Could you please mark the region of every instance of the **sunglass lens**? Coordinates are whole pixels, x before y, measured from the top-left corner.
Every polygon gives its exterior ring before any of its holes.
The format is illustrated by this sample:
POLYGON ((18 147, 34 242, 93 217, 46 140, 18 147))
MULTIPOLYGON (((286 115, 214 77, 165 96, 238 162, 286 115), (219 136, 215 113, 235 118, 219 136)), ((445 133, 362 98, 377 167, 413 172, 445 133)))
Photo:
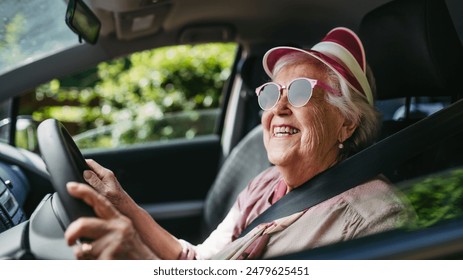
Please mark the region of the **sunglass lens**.
POLYGON ((279 96, 279 89, 276 85, 272 84, 267 84, 269 85, 266 85, 262 88, 258 97, 258 102, 261 108, 265 110, 268 110, 274 107, 274 105, 278 102, 279 96))
POLYGON ((299 79, 292 82, 288 90, 288 100, 293 106, 297 107, 301 107, 305 105, 310 100, 312 93, 312 86, 310 82, 304 79, 299 79))

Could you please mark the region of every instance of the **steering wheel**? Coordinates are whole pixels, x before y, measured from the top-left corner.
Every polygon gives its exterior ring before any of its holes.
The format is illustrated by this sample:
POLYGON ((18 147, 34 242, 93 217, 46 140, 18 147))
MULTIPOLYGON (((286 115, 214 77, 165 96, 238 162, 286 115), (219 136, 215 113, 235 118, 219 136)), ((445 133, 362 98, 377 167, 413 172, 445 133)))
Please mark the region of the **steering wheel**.
MULTIPOLYGON (((64 223, 73 221, 80 217, 86 216, 94 218, 95 214, 92 208, 81 200, 73 197, 69 194, 66 187, 66 183, 70 181, 85 183, 83 176, 83 172, 89 168, 83 156, 70 135, 62 123, 55 119, 47 119, 38 125, 38 142, 42 157, 46 165, 51 178, 52 184, 59 197, 68 219, 64 223)), ((66 228, 69 224, 64 225, 66 228)))

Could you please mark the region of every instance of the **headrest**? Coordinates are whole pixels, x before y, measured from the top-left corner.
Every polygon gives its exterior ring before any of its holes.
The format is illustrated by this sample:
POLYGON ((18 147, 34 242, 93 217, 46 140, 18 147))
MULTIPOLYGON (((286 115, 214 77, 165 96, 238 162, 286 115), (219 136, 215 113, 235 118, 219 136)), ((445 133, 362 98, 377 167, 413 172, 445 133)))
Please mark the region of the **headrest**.
POLYGON ((252 55, 245 59, 239 66, 239 71, 243 80, 244 85, 254 94, 255 89, 261 85, 269 80, 262 66, 262 55, 252 55))
POLYGON ((378 99, 386 99, 409 96, 449 96, 456 93, 460 93, 463 88, 463 48, 456 31, 444 0, 396 0, 379 7, 367 14, 363 19, 360 26, 359 35, 363 42, 368 60, 376 79, 378 99))

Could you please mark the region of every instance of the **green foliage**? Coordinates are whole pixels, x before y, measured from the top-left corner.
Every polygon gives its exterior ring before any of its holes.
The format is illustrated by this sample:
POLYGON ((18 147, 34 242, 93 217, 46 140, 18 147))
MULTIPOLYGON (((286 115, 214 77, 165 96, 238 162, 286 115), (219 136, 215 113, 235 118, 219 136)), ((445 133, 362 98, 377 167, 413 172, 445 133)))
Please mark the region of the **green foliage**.
POLYGON ((223 85, 230 74, 231 66, 235 56, 236 44, 202 44, 204 45, 167 47, 133 54, 127 57, 101 63, 95 68, 71 77, 52 81, 37 88, 35 99, 45 101, 53 100, 55 104, 42 107, 34 111, 33 118, 39 121, 51 117, 78 125, 76 133, 108 126, 112 127, 110 136, 106 132, 101 134, 101 139, 92 137, 91 141, 82 140, 80 148, 92 146, 96 143, 103 146, 114 146, 140 142, 181 137, 192 137, 196 135, 212 133, 214 126, 210 120, 205 123, 206 127, 192 127, 189 121, 186 130, 177 130, 178 123, 167 125, 163 120, 168 114, 218 108, 223 85))
POLYGON ((5 30, 0 30, 0 35, 4 34, 0 38, 0 65, 8 65, 11 60, 16 61, 20 59, 23 55, 19 46, 20 37, 23 33, 25 28, 25 20, 24 15, 19 13, 12 17, 5 25, 5 30))
POLYGON ((463 216, 463 169, 457 169, 439 174, 435 174, 425 178, 414 181, 410 185, 405 191, 405 193, 415 210, 418 218, 412 228, 421 228, 430 226, 438 222, 463 216))

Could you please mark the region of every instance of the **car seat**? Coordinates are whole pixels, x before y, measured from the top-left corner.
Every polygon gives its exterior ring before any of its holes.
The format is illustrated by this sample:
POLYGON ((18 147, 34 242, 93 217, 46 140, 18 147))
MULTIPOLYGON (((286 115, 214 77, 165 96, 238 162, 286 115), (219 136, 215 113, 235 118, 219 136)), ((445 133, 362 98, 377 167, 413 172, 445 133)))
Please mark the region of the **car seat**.
POLYGON ((261 110, 258 105, 255 92, 255 88, 269 79, 262 68, 262 55, 251 55, 239 64, 239 73, 243 82, 243 88, 240 96, 245 99, 245 104, 243 112, 243 116, 246 120, 245 135, 233 149, 229 155, 225 159, 207 195, 205 202, 201 233, 202 236, 208 236, 224 218, 235 201, 239 193, 247 186, 251 179, 258 175, 263 170, 270 166, 263 142, 262 128, 260 124, 260 116, 261 110))
MULTIPOLYGON (((405 98, 409 101, 413 97, 426 97, 435 98, 450 97, 455 101, 462 93, 462 85, 461 81, 463 56, 462 45, 454 26, 445 1, 441 0, 396 0, 379 7, 367 14, 363 19, 360 26, 359 36, 363 41, 367 57, 376 79, 377 91, 377 100, 389 100, 395 98, 405 98)), ((415 118, 408 114, 400 120, 385 121, 383 124, 382 137, 385 137, 424 117, 424 114, 415 118)), ((410 102, 407 102, 407 109, 410 109, 410 102)))
MULTIPOLYGON (((402 97, 408 101, 406 105, 410 107, 410 99, 414 97, 426 97, 434 99, 445 98, 454 101, 461 98, 463 93, 463 85, 461 81, 463 74, 463 47, 453 23, 445 1, 441 0, 396 0, 379 7, 367 14, 363 19, 360 26, 359 35, 363 42, 368 60, 375 76, 377 88, 377 100, 386 100, 402 97)), ((393 181, 399 181, 417 176, 435 170, 451 167, 461 163, 462 157, 461 136, 456 136, 443 143, 438 143, 403 166, 399 167, 391 173, 386 175, 393 181)), ((398 120, 384 120, 382 128, 381 138, 385 138, 425 117, 425 115, 412 117, 409 113, 405 118, 398 120)))

